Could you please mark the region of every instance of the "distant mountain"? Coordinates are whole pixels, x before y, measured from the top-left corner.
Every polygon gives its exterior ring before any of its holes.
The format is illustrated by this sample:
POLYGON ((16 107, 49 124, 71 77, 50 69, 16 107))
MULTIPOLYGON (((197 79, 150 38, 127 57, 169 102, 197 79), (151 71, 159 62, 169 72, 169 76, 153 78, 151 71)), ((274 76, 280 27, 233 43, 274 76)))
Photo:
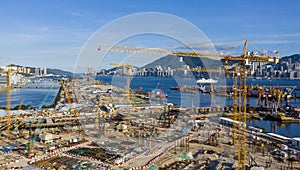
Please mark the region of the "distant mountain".
POLYGON ((184 56, 182 62, 180 62, 180 57, 168 56, 166 56, 154 61, 153 62, 142 67, 143 68, 154 68, 154 67, 159 65, 163 67, 180 68, 184 66, 182 65, 189 65, 191 69, 192 68, 199 66, 209 68, 214 68, 220 65, 220 61, 211 59, 203 58, 199 59, 201 58, 185 57, 184 56))
MULTIPOLYGON (((153 62, 142 67, 143 68, 153 68, 156 66, 160 65, 164 67, 179 68, 183 66, 183 64, 189 65, 191 69, 192 68, 199 67, 199 66, 209 68, 209 69, 216 68, 225 62, 223 61, 205 58, 185 57, 183 57, 183 63, 181 62, 180 61, 179 57, 170 56, 166 56, 154 61, 153 62)), ((280 64, 287 61, 291 58, 291 59, 293 63, 297 62, 300 63, 300 54, 296 54, 292 55, 283 57, 279 60, 279 64, 280 64)), ((232 64, 234 62, 229 62, 230 65, 230 63, 232 64)))
POLYGON ((62 69, 57 69, 47 68, 47 72, 48 74, 63 75, 71 76, 74 74, 72 72, 61 70, 62 69))
POLYGON ((285 62, 289 60, 291 57, 291 59, 293 63, 297 62, 300 63, 300 54, 293 54, 295 55, 286 56, 281 58, 279 62, 280 63, 285 62))
POLYGON ((166 67, 177 68, 182 67, 182 63, 180 62, 178 57, 170 56, 164 56, 166 57, 162 57, 142 67, 143 68, 156 68, 154 67, 161 65, 159 66, 166 67))
MULTIPOLYGON (((193 68, 201 66, 202 68, 213 69, 213 68, 217 69, 222 63, 221 61, 217 60, 210 59, 204 58, 184 57, 182 57, 182 62, 180 61, 180 57, 168 56, 166 56, 154 61, 153 62, 142 67, 148 69, 148 68, 152 68, 152 69, 159 65, 165 68, 169 67, 173 69, 182 68, 186 65, 187 65, 191 68, 193 68)), ((198 77, 209 77, 208 74, 209 73, 201 73, 193 72, 193 76, 198 77)), ((186 76, 183 71, 175 70, 174 75, 177 76, 186 76)))
MULTIPOLYGON (((180 68, 181 68, 185 65, 187 65, 191 68, 199 67, 200 66, 204 68, 211 69, 219 69, 219 65, 220 66, 225 63, 224 62, 224 61, 217 60, 205 58, 186 57, 182 57, 182 62, 180 61, 180 57, 169 56, 165 56, 141 67, 141 68, 152 69, 153 69, 158 66, 161 66, 165 68, 169 67, 173 69, 180 68)), ((286 56, 281 58, 277 67, 281 65, 285 62, 289 60, 289 58, 291 58, 293 62, 299 62, 300 64, 300 54, 295 54, 290 56, 286 56)), ((198 77, 202 77, 202 76, 206 77, 208 75, 205 73, 199 73, 193 72, 194 76, 198 77)), ((175 70, 175 74, 180 76, 184 72, 176 71, 175 70)), ((115 67, 107 71, 114 71, 119 67, 115 67)), ((236 62, 237 61, 229 61, 229 65, 230 65, 236 62)))

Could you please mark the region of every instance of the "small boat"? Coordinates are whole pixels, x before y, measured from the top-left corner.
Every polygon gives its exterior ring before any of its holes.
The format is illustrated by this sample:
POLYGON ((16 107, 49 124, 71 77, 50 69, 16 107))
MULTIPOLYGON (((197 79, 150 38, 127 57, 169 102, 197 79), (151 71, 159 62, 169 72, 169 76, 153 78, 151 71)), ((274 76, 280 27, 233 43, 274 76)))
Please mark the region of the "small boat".
POLYGON ((212 84, 217 83, 217 80, 215 80, 211 78, 207 79, 203 78, 196 81, 198 84, 212 84))
POLYGON ((199 86, 199 91, 204 92, 206 91, 206 87, 202 85, 199 86))
POLYGON ((170 90, 180 90, 180 87, 178 86, 174 86, 176 87, 171 87, 170 90))

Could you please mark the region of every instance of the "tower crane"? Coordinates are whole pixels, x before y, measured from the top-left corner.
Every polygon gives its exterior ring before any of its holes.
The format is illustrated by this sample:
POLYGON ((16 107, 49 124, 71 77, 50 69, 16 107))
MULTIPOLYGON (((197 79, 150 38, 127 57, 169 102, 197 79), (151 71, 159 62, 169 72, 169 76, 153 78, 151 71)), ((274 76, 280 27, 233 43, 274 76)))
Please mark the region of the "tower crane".
MULTIPOLYGON (((246 40, 245 39, 243 48, 243 52, 241 56, 236 56, 225 58, 225 63, 226 63, 230 60, 237 61, 237 65, 236 69, 239 70, 239 82, 240 80, 239 86, 236 86, 237 90, 236 90, 234 95, 239 95, 238 100, 233 103, 238 103, 237 108, 237 113, 239 113, 237 116, 237 120, 243 123, 241 125, 236 125, 235 127, 235 131, 237 131, 237 135, 238 155, 238 167, 237 169, 241 170, 245 170, 246 168, 246 143, 247 139, 246 132, 247 100, 247 85, 246 83, 248 72, 246 65, 247 61, 248 63, 257 62, 272 62, 276 64, 278 63, 280 57, 279 56, 279 52, 276 57, 273 57, 266 54, 260 55, 255 55, 257 54, 247 52, 247 49, 248 41, 246 40)), ((237 83, 237 79, 238 78, 234 79, 236 85, 237 83)))
MULTIPOLYGON (((78 111, 71 106, 73 102, 69 94, 69 92, 65 85, 65 80, 60 80, 61 85, 63 90, 65 94, 65 97, 67 102, 70 106, 70 110, 71 114, 75 117, 79 117, 79 115, 78 111)), ((80 123, 78 119, 73 120, 76 121, 73 123, 77 124, 78 130, 80 133, 82 130, 82 129, 80 125, 80 123)))
POLYGON ((6 73, 7 84, 6 85, 6 105, 7 117, 6 115, 7 123, 7 137, 10 138, 11 119, 11 111, 10 113, 11 105, 11 73, 23 73, 23 71, 22 70, 18 70, 17 68, 17 70, 11 69, 11 64, 10 64, 5 68, 7 69, 1 70, 2 73, 6 73))
POLYGON ((120 46, 113 46, 105 44, 100 44, 98 50, 99 51, 108 51, 124 53, 131 53, 157 55, 167 55, 177 57, 187 57, 202 58, 215 59, 224 60, 228 65, 228 61, 243 61, 248 60, 248 62, 273 62, 277 63, 279 60, 279 54, 275 57, 264 54, 262 56, 256 55, 252 53, 246 53, 247 43, 248 45, 248 40, 244 41, 243 53, 245 53, 245 55, 237 56, 235 56, 227 54, 223 54, 208 52, 187 52, 176 50, 167 50, 159 48, 144 48, 140 47, 120 46))
MULTIPOLYGON (((60 80, 61 85, 65 95, 66 101, 68 104, 72 104, 73 102, 69 94, 69 92, 66 87, 65 85, 65 81, 64 80, 60 80)), ((74 116, 77 117, 79 116, 78 112, 77 112, 72 108, 70 109, 74 116)))
MULTIPOLYGON (((111 62, 110 61, 110 65, 118 67, 122 67, 125 72, 126 78, 126 85, 125 87, 127 96, 126 100, 126 104, 129 106, 131 102, 130 89, 130 74, 129 70, 134 67, 133 65, 125 64, 119 64, 111 62)), ((128 112, 127 118, 126 118, 128 122, 126 123, 129 123, 129 114, 128 112)))
MULTIPOLYGON (((243 48, 242 55, 235 56, 227 54, 222 54, 207 52, 189 52, 174 50, 166 50, 158 48, 146 48, 123 46, 115 46, 100 44, 98 50, 100 51, 104 50, 107 51, 118 52, 133 53, 142 54, 163 55, 167 55, 177 57, 187 57, 204 58, 224 60, 226 65, 228 65, 228 61, 232 61, 237 63, 237 67, 236 70, 239 70, 239 78, 240 82, 239 86, 235 86, 236 90, 235 95, 239 97, 237 101, 236 109, 236 116, 237 120, 243 122, 242 126, 236 126, 233 128, 237 131, 237 135, 238 143, 237 141, 238 149, 238 170, 245 170, 246 168, 246 118, 247 96, 247 87, 246 83, 248 71, 246 67, 246 63, 259 62, 271 62, 278 63, 279 59, 279 52, 275 57, 267 55, 268 54, 258 55, 251 53, 247 52, 248 40, 245 40, 243 48)), ((236 75, 235 83, 236 85, 239 79, 236 75)))

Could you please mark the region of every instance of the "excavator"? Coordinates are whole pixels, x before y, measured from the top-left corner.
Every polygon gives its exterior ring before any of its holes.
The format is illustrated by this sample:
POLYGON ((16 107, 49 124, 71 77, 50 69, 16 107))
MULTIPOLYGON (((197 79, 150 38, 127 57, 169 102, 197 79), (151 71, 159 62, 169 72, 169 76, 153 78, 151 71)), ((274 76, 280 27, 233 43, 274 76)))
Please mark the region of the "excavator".
POLYGON ((251 167, 254 166, 258 166, 257 161, 256 163, 255 159, 251 153, 252 152, 248 152, 248 155, 250 159, 249 160, 250 163, 249 163, 251 167))
POLYGON ((206 139, 205 144, 213 146, 217 146, 220 145, 220 142, 218 138, 219 138, 219 132, 222 130, 218 128, 214 130, 216 131, 215 132, 211 134, 207 140, 206 139))

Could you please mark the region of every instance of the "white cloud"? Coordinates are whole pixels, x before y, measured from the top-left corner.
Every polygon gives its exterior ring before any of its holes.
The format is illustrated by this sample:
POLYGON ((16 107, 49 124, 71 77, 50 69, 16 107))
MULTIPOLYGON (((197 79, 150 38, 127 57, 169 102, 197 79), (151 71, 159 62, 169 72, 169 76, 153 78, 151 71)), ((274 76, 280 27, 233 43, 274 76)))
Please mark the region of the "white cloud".
POLYGON ((300 36, 300 32, 298 33, 294 33, 280 34, 275 34, 271 35, 273 34, 269 35, 271 37, 278 38, 282 38, 295 37, 299 37, 300 36))
POLYGON ((295 38, 300 36, 300 32, 295 32, 293 33, 274 33, 270 34, 266 33, 261 33, 251 34, 243 35, 241 36, 247 37, 258 38, 265 39, 269 38, 267 39, 272 38, 295 38))
POLYGON ((71 12, 70 15, 78 17, 80 17, 85 16, 81 13, 77 12, 71 12))
POLYGON ((291 43, 291 41, 285 40, 256 40, 249 42, 252 44, 282 44, 291 43))

